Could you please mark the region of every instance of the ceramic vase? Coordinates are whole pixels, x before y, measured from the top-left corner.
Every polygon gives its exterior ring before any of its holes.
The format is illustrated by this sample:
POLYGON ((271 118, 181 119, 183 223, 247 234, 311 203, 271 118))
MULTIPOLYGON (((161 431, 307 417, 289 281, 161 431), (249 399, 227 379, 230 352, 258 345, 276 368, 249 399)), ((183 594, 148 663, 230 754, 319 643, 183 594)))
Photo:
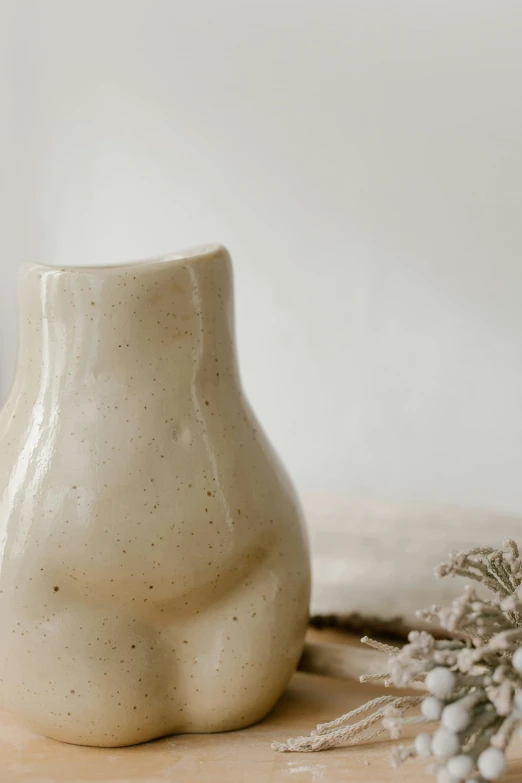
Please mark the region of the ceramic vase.
POLYGON ((177 732, 213 732, 241 728, 262 718, 274 705, 296 667, 302 648, 309 607, 309 557, 299 506, 289 480, 255 418, 241 388, 235 352, 230 259, 224 248, 211 246, 154 260, 109 267, 73 267, 23 266, 20 277, 19 354, 14 384, 0 416, 0 706, 12 711, 36 731, 65 742, 101 746, 129 745, 177 732))

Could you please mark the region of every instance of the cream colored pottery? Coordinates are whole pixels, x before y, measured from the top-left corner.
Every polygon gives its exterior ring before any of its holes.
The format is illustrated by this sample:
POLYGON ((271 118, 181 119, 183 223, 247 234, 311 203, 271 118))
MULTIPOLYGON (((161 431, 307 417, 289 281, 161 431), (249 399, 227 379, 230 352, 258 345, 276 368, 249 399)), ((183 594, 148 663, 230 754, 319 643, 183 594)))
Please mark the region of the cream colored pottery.
POLYGON ((20 346, 16 379, 0 418, 1 565, 0 576, 0 705, 16 713, 34 730, 65 742, 104 746, 129 745, 176 732, 213 732, 244 727, 263 717, 274 705, 297 665, 307 622, 309 598, 308 550, 298 504, 286 474, 262 432, 241 390, 234 343, 230 258, 224 248, 212 246, 155 260, 111 267, 65 268, 31 265, 22 268, 20 290, 20 346))

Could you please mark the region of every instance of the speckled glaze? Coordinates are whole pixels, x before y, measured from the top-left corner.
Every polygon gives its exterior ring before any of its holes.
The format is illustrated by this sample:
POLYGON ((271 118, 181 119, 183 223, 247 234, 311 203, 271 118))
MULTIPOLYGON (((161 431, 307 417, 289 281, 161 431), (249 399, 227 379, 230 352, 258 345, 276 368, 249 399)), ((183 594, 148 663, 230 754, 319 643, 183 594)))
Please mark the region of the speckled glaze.
POLYGON ((25 720, 34 730, 65 742, 103 746, 129 745, 176 732, 209 732, 240 728, 257 721, 271 709, 295 669, 302 647, 309 605, 309 564, 306 538, 295 493, 241 391, 234 344, 230 260, 225 249, 212 246, 155 260, 113 267, 63 268, 29 265, 22 268, 20 284, 20 350, 15 382, 0 416, 0 704, 25 720))

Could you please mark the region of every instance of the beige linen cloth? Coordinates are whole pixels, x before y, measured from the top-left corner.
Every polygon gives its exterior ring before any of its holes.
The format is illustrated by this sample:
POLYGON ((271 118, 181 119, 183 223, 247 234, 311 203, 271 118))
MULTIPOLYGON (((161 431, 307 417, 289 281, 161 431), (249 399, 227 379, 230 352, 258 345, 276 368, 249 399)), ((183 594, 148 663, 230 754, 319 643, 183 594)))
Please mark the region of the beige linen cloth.
POLYGON ((356 499, 340 495, 305 493, 302 497, 310 534, 313 574, 312 613, 354 615, 370 618, 369 627, 390 623, 391 630, 425 626, 416 617, 416 609, 447 602, 461 593, 466 582, 462 579, 439 579, 434 574, 435 567, 447 558, 449 553, 481 545, 501 546, 506 539, 513 538, 522 546, 522 517, 470 509, 431 506, 366 499, 356 499))

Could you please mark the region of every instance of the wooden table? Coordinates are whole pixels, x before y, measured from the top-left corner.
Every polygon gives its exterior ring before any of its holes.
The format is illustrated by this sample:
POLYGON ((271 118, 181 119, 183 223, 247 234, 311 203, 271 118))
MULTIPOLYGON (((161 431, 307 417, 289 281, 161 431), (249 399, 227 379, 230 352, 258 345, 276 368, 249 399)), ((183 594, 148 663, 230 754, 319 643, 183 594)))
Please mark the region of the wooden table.
MULTIPOLYGON (((389 766, 389 756, 393 743, 384 740, 351 748, 341 748, 321 753, 275 753, 270 746, 272 741, 307 733, 317 724, 334 718, 383 692, 379 687, 298 672, 275 709, 264 721, 243 731, 216 735, 191 735, 175 736, 138 746, 119 749, 86 748, 63 744, 34 734, 18 725, 7 712, 0 712, 0 783, 145 783, 252 783, 408 783, 434 780, 424 774, 423 763, 409 762, 396 771, 389 766)), ((522 742, 514 750, 508 774, 502 779, 503 783, 522 782, 522 742)))

